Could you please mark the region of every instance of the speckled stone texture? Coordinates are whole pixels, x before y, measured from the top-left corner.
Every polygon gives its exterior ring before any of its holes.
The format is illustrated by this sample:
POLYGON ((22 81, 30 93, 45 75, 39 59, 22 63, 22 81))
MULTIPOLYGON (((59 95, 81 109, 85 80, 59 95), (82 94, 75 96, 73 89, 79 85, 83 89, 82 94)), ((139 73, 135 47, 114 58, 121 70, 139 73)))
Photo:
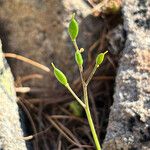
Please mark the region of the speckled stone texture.
POLYGON ((124 20, 124 28, 127 33, 127 38, 124 50, 123 51, 122 57, 120 61, 117 75, 116 80, 116 84, 114 98, 114 102, 111 108, 107 133, 103 146, 103 150, 150 150, 150 0, 124 0, 122 8, 124 20))
POLYGON ((21 140, 22 135, 23 136, 21 127, 17 104, 16 99, 16 94, 14 90, 14 84, 13 77, 11 73, 10 69, 4 57, 3 57, 1 45, 1 40, 0 43, 0 149, 3 150, 26 150, 25 140, 21 140))

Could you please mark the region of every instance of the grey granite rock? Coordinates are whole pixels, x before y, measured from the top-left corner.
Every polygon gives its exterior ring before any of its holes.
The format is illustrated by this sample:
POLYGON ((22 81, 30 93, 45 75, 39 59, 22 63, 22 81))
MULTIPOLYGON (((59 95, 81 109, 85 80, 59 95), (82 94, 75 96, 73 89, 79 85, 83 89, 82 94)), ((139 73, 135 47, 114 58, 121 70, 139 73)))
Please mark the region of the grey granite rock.
POLYGON ((16 100, 16 94, 14 88, 14 84, 13 77, 11 73, 10 68, 7 63, 6 59, 3 57, 1 41, 0 42, 0 149, 5 150, 26 150, 26 145, 24 140, 22 140, 23 133, 22 132, 20 121, 19 113, 18 112, 18 108, 16 100))
POLYGON ((120 61, 117 75, 116 80, 116 84, 114 98, 114 102, 112 106, 110 115, 106 138, 102 148, 105 150, 150 150, 150 77, 150 17, 150 1, 146 0, 124 0, 123 7, 124 27, 127 33, 127 38, 124 50, 120 61))
POLYGON ((119 25, 109 32, 109 33, 106 38, 107 38, 108 42, 108 46, 109 52, 115 55, 117 55, 123 50, 125 43, 125 37, 124 32, 125 32, 122 24, 119 24, 119 25))

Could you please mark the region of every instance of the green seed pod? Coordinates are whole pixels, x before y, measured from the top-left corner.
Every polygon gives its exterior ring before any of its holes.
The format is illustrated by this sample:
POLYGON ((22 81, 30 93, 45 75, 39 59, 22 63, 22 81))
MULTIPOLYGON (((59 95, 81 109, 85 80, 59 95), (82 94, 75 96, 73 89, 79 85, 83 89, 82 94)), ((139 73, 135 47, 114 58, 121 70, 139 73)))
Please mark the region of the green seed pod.
POLYGON ((62 71, 61 72, 58 68, 57 69, 53 63, 51 63, 54 69, 54 74, 58 81, 65 86, 68 84, 67 78, 66 77, 62 71))
POLYGON ((68 31, 70 36, 73 42, 75 40, 78 35, 79 29, 77 21, 74 19, 75 13, 74 15, 73 13, 72 18, 69 25, 68 31))
POLYGON ((105 54, 109 51, 105 51, 107 52, 101 53, 99 54, 96 59, 96 66, 99 67, 99 65, 103 62, 105 54))
POLYGON ((82 66, 83 62, 83 59, 81 53, 78 51, 76 51, 75 54, 75 59, 78 65, 81 66, 82 66))

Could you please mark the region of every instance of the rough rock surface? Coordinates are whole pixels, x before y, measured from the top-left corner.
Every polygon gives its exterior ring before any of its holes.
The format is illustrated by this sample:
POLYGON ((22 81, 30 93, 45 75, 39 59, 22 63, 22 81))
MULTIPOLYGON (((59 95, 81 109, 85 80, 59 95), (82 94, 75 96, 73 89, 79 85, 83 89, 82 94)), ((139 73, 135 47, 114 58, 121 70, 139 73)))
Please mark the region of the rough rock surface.
POLYGON ((127 33, 127 38, 124 50, 123 51, 122 57, 120 61, 116 81, 116 85, 114 97, 114 102, 111 108, 111 110, 107 132, 106 138, 102 148, 105 150, 150 150, 150 77, 150 17, 150 1, 144 0, 124 0, 123 7, 124 27, 127 33))
POLYGON ((124 34, 124 32, 125 32, 122 24, 119 24, 119 25, 109 32, 108 36, 107 34, 108 46, 109 52, 115 55, 118 55, 123 49, 125 44, 125 40, 126 38, 124 34))
POLYGON ((11 73, 10 69, 7 63, 5 58, 3 56, 2 51, 1 40, 0 43, 0 149, 5 150, 26 150, 26 146, 24 140, 21 140, 22 135, 23 136, 21 127, 19 115, 18 111, 18 107, 16 103, 16 94, 14 88, 14 84, 13 77, 11 73))

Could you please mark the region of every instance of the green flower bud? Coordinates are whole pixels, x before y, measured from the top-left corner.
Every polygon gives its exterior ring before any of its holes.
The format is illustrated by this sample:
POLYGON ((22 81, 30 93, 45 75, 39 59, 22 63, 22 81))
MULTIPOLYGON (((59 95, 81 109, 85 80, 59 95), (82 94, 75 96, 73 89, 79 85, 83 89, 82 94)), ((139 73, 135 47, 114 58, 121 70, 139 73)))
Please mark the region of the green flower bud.
POLYGON ((82 66, 83 62, 83 59, 81 53, 78 51, 76 51, 75 54, 75 59, 78 65, 81 66, 82 66))
POLYGON ((78 35, 79 29, 77 21, 74 19, 75 13, 74 15, 73 13, 72 18, 69 25, 68 31, 70 36, 73 42, 75 40, 78 35))
POLYGON ((54 68, 54 74, 58 81, 65 86, 69 83, 68 82, 66 77, 62 71, 61 72, 58 68, 57 69, 53 63, 51 63, 53 68, 54 68))
POLYGON ((107 52, 101 53, 99 54, 96 59, 96 66, 99 67, 99 65, 103 62, 105 54, 109 51, 105 51, 107 52))

